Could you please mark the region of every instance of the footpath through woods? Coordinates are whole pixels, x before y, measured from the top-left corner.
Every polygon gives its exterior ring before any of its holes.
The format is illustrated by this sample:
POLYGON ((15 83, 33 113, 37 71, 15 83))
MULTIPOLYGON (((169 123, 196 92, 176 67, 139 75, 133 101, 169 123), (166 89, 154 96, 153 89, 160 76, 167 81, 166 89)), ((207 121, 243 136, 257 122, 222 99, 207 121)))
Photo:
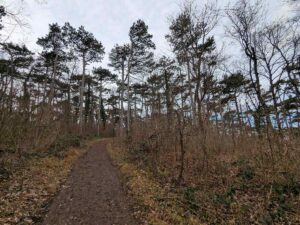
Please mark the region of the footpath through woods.
POLYGON ((93 225, 127 224, 129 225, 136 224, 136 222, 133 218, 131 210, 130 202, 121 185, 117 169, 113 166, 106 150, 106 141, 100 141, 92 146, 84 156, 78 160, 65 184, 62 187, 61 191, 54 200, 43 222, 44 225, 78 225, 76 224, 93 225))

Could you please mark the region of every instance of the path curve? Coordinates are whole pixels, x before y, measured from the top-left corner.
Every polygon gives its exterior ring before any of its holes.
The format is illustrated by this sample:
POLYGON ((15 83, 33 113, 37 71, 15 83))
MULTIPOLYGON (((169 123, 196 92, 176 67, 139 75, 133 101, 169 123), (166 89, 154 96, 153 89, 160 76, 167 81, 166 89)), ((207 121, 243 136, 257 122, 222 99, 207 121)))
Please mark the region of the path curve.
POLYGON ((114 225, 130 225, 137 224, 131 215, 131 207, 129 203, 130 202, 123 189, 120 182, 117 169, 113 166, 106 150, 106 145, 105 141, 100 141, 92 146, 85 155, 76 162, 70 175, 59 193, 54 200, 43 222, 43 225, 114 225))

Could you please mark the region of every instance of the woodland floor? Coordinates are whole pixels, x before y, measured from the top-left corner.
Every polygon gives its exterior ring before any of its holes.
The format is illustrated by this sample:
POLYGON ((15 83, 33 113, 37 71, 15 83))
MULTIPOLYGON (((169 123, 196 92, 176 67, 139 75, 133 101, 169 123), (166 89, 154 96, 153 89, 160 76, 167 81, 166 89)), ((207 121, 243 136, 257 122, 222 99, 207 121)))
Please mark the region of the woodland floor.
POLYGON ((120 182, 120 179, 117 168, 113 166, 106 150, 106 141, 101 141, 94 144, 87 152, 87 153, 76 162, 68 178, 59 193, 53 201, 43 222, 44 225, 74 225, 78 224, 91 225, 96 224, 94 225, 126 224, 131 225, 136 223, 132 215, 131 206, 130 202, 125 193, 120 182))

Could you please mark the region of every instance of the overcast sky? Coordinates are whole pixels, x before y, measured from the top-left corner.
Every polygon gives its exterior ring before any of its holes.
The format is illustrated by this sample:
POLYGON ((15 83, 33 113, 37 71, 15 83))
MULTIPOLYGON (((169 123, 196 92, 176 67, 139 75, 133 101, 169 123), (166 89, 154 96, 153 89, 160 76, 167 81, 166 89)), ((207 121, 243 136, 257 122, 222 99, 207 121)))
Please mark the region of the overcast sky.
MULTIPOLYGON (((154 41, 157 47, 156 54, 158 56, 165 54, 170 55, 170 49, 164 37, 168 32, 169 18, 177 13, 183 1, 179 0, 22 0, 0 0, 1 3, 17 10, 22 6, 22 19, 28 23, 29 28, 22 29, 16 28, 11 36, 11 40, 15 42, 24 43, 32 50, 39 50, 35 43, 38 37, 44 36, 48 31, 48 24, 56 22, 61 25, 67 22, 76 27, 83 25, 86 29, 94 34, 96 38, 102 42, 105 48, 106 55, 102 64, 106 66, 108 59, 108 54, 113 46, 117 43, 121 44, 128 42, 128 31, 133 22, 139 19, 143 19, 149 27, 149 32, 153 34, 154 41)), ((264 0, 270 13, 269 18, 271 18, 287 15, 288 10, 282 0, 264 0)), ((224 40, 222 29, 224 25, 221 20, 218 35, 217 33, 218 45, 220 46, 224 40)), ((218 0, 219 4, 221 8, 228 4, 229 0, 218 0)), ((204 0, 194 0, 198 5, 203 4, 204 0)))

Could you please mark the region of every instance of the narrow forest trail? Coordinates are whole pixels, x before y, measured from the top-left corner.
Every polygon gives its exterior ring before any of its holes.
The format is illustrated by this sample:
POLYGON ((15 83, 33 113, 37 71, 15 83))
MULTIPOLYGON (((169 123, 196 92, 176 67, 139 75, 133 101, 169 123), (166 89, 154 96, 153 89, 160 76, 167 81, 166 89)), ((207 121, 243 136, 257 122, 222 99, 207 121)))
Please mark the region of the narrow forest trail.
POLYGON ((43 225, 75 225, 79 224, 88 225, 109 225, 114 224, 131 225, 136 223, 132 216, 128 197, 125 194, 120 182, 117 169, 113 166, 106 150, 106 141, 99 141, 92 146, 85 155, 76 162, 70 175, 50 207, 49 211, 44 220, 43 225))

